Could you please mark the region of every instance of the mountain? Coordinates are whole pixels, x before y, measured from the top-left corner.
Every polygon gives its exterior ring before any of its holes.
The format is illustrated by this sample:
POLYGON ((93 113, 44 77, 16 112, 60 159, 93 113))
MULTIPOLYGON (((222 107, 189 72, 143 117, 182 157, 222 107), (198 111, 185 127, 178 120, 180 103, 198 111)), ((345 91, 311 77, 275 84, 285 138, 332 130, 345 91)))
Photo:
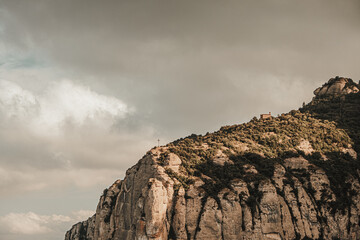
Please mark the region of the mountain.
POLYGON ((222 127, 219 131, 202 136, 192 135, 160 147, 153 148, 134 166, 127 170, 125 178, 117 181, 104 192, 100 199, 95 215, 83 222, 77 223, 66 233, 65 240, 146 239, 204 239, 208 240, 229 239, 360 239, 360 92, 360 85, 347 78, 336 77, 331 79, 321 87, 314 91, 315 97, 301 108, 279 116, 266 119, 253 118, 249 123, 222 127))

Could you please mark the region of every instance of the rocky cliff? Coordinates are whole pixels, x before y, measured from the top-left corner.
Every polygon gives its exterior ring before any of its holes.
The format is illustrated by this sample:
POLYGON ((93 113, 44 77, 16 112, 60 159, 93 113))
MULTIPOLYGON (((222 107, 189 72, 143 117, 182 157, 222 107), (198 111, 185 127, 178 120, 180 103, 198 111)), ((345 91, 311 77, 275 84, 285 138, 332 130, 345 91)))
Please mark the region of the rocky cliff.
POLYGON ((66 233, 65 240, 150 239, 269 239, 360 239, 360 160, 358 155, 360 126, 360 100, 359 85, 347 78, 334 78, 315 91, 315 97, 312 102, 297 111, 264 120, 254 119, 245 124, 222 127, 219 131, 202 136, 193 135, 151 150, 134 166, 128 170, 124 179, 116 181, 101 197, 95 215, 86 221, 76 224, 66 233))

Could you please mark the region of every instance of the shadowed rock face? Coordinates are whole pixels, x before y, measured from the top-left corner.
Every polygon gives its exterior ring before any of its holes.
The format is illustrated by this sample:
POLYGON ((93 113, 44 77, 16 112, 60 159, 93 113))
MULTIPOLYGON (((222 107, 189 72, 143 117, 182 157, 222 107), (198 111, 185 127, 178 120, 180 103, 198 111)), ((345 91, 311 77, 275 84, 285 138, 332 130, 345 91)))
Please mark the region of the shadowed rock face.
MULTIPOLYGON (((360 239, 360 180, 359 159, 351 146, 347 148, 352 154, 344 153, 326 156, 321 153, 316 159, 309 141, 302 144, 312 151, 269 159, 258 154, 258 161, 270 161, 269 169, 259 168, 255 160, 240 164, 238 158, 231 157, 236 150, 250 152, 255 145, 239 148, 244 142, 232 142, 233 148, 226 149, 228 138, 218 140, 224 142, 211 151, 210 143, 196 142, 189 145, 205 152, 214 151, 206 161, 220 172, 231 169, 246 174, 246 179, 241 174, 222 185, 217 183, 228 175, 211 175, 212 169, 191 174, 183 167, 200 160, 191 160, 171 151, 172 144, 150 150, 137 164, 128 170, 123 180, 118 180, 101 196, 95 215, 86 221, 76 224, 66 233, 65 240, 101 240, 114 239, 118 240, 135 239, 202 239, 206 240, 231 239, 262 239, 266 240, 281 239, 360 239), (343 172, 346 177, 340 178, 336 175, 340 172, 337 164, 334 168, 328 167, 337 161, 336 156, 345 156, 344 168, 354 169, 351 173, 343 172), (333 205, 339 202, 339 195, 344 195, 347 201, 341 208, 333 205), (344 185, 343 192, 339 194, 333 185, 333 184, 344 185), (209 183, 219 188, 209 190, 209 183), (342 178, 340 183, 335 181, 342 178)), ((343 92, 342 84, 345 78, 330 80, 325 90, 316 90, 316 95, 343 92)), ((293 137, 290 131, 288 138, 293 137)))

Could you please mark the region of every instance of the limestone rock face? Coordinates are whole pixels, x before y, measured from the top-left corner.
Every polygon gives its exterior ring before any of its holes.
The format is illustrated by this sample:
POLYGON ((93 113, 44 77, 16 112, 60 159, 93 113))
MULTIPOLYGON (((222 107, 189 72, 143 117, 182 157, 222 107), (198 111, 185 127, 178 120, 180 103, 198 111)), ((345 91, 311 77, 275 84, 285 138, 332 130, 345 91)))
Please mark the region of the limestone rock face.
MULTIPOLYGON (((306 239, 360 239, 360 228, 358 224, 360 219, 360 185, 357 179, 353 179, 351 187, 356 194, 351 197, 352 204, 344 212, 338 211, 332 212, 329 206, 330 201, 336 198, 329 187, 329 179, 323 171, 312 165, 305 159, 301 157, 293 157, 284 160, 284 164, 275 167, 272 179, 263 180, 258 186, 254 186, 239 179, 234 179, 231 184, 231 188, 225 188, 216 196, 210 196, 206 194, 202 187, 205 183, 199 178, 195 179, 188 189, 176 188, 176 181, 167 175, 164 167, 157 163, 162 148, 158 148, 149 152, 133 167, 128 170, 125 179, 117 181, 105 191, 99 202, 95 215, 86 221, 76 224, 66 233, 65 240, 107 240, 140 239, 144 240, 157 239, 186 239, 213 240, 222 239, 226 240, 245 239, 306 239), (296 176, 292 175, 290 179, 285 175, 292 170, 307 171, 309 182, 304 186, 296 176), (321 196, 326 191, 330 197, 327 201, 321 202, 321 196), (260 196, 253 197, 254 187, 260 196)), ((178 165, 178 156, 173 155, 170 167, 178 165)))
POLYGON ((86 221, 82 222, 80 222, 74 225, 71 230, 66 233, 65 239, 79 240, 86 239, 90 240, 94 240, 94 232, 96 215, 94 215, 86 221))

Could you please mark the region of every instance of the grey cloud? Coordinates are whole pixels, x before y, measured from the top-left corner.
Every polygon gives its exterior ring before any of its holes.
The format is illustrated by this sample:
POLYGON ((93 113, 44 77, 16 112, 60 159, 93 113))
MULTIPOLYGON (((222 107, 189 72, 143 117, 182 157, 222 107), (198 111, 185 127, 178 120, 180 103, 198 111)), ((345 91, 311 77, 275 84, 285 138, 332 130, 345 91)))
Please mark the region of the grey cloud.
MULTIPOLYGON (((310 101, 312 90, 332 76, 342 75, 360 79, 360 71, 357 65, 360 59, 359 1, 285 1, 281 0, 265 1, 100 1, 18 1, 2 0, 0 6, 1 32, 1 44, 14 54, 30 55, 60 71, 63 76, 69 76, 103 94, 118 97, 137 109, 136 115, 114 126, 115 130, 120 127, 123 138, 116 140, 119 145, 129 144, 124 137, 136 136, 145 129, 154 129, 152 137, 160 137, 165 141, 193 133, 202 133, 215 130, 222 125, 246 121, 262 112, 281 113, 300 106, 303 101, 310 101)), ((29 147, 28 155, 45 158, 49 153, 36 153, 38 147, 29 147)), ((74 143, 79 153, 77 159, 89 147, 97 144, 91 143, 83 148, 74 143)), ((45 80, 34 80, 32 85, 44 85, 45 80)), ((9 147, 9 155, 14 151, 9 147)))
MULTIPOLYGON (((56 83, 51 82, 44 86, 42 92, 34 92, 21 85, 4 80, 0 80, 0 179, 0 194, 15 195, 31 191, 35 191, 56 186, 93 186, 98 184, 91 179, 98 179, 93 175, 104 174, 107 184, 120 175, 130 166, 134 164, 147 150, 155 145, 154 131, 151 125, 142 126, 142 120, 132 121, 133 110, 123 102, 110 96, 98 94, 85 86, 75 84, 69 80, 56 83)), ((41 69, 36 73, 41 76, 41 69)), ((31 83, 39 83, 30 79, 31 83)), ((22 69, 16 69, 14 71, 22 71, 22 69)), ((6 73, 1 75, 6 78, 6 73)))
MULTIPOLYGON (((115 163, 107 159, 113 159, 120 153, 124 159, 141 155, 153 139, 161 138, 163 142, 193 133, 203 133, 216 130, 222 125, 243 122, 263 112, 281 113, 300 106, 303 101, 309 101, 312 96, 312 90, 334 75, 342 75, 360 79, 360 71, 357 65, 360 59, 359 2, 354 1, 273 1, 134 1, 39 1, 2 1, 0 13, 2 44, 14 54, 32 55, 56 69, 61 69, 62 75, 72 77, 82 84, 89 85, 98 92, 118 97, 136 109, 136 114, 115 124, 112 130, 118 133, 109 134, 91 131, 93 140, 83 143, 81 139, 71 135, 71 124, 65 140, 52 142, 55 153, 38 146, 49 146, 49 140, 36 139, 29 145, 25 144, 29 137, 25 137, 23 132, 14 130, 13 134, 18 137, 23 150, 19 154, 14 146, 9 146, 7 137, 3 134, 1 147, 8 159, 33 159, 34 166, 46 168, 67 166, 67 161, 73 161, 74 166, 98 167, 98 159, 102 158, 102 166, 109 167, 115 163), (123 146, 132 152, 110 151, 110 147, 123 146), (146 139, 140 134, 147 131, 146 139), (70 157, 65 150, 73 152, 70 157), (96 144, 100 138, 103 144, 96 144)), ((23 85, 43 85, 48 81, 35 79, 30 81, 22 80, 23 85)), ((88 132, 84 126, 81 134, 88 132)))
MULTIPOLYGON (((161 132, 173 138, 192 131, 200 133, 207 129, 214 130, 224 123, 246 121, 255 114, 251 111, 261 105, 267 111, 282 112, 301 105, 302 100, 308 100, 313 89, 334 75, 345 75, 356 79, 360 78, 360 72, 356 66, 360 59, 358 23, 359 24, 359 1, 298 1, 275 1, 153 1, 149 2, 125 1, 108 1, 104 3, 96 1, 63 1, 59 2, 39 1, 35 4, 28 1, 6 1, 5 7, 9 21, 16 22, 10 27, 5 26, 5 31, 22 33, 26 42, 18 45, 29 45, 52 59, 53 63, 82 76, 91 76, 94 80, 85 80, 97 87, 100 79, 106 87, 100 86, 105 91, 122 97, 136 107, 145 119, 152 124, 158 125, 161 132), (251 85, 261 85, 265 82, 280 80, 285 85, 295 81, 295 79, 305 83, 299 86, 306 95, 299 95, 296 103, 279 108, 276 101, 266 96, 277 91, 277 83, 268 84, 269 90, 257 87, 257 98, 252 105, 247 102, 249 80, 258 82, 251 85), (227 79, 229 75, 233 76, 231 82, 227 79)), ((297 96, 296 89, 289 89, 295 91, 288 95, 297 96)))
POLYGON ((7 239, 17 239, 19 234, 23 239, 39 239, 44 237, 48 239, 58 239, 58 236, 67 230, 71 226, 71 222, 79 221, 83 219, 83 218, 87 218, 93 215, 93 211, 83 211, 79 211, 71 213, 70 216, 58 215, 53 214, 51 215, 43 215, 37 214, 33 212, 21 213, 10 213, 5 216, 0 216, 0 234, 7 239))

